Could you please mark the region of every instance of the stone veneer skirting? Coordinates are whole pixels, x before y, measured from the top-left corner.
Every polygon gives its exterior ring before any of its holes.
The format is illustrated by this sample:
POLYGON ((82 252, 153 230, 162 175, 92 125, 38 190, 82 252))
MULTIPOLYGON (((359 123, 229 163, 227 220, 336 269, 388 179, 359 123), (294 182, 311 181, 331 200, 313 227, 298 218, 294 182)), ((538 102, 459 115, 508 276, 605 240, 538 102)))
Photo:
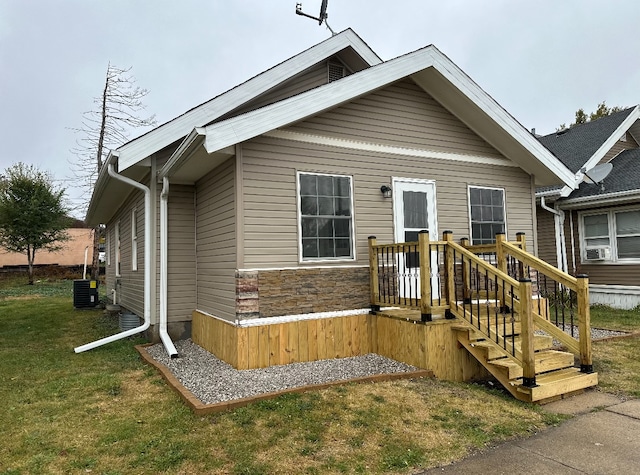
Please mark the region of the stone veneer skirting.
POLYGON ((369 267, 355 267, 353 268, 322 268, 249 271, 236 271, 236 317, 240 320, 264 317, 349 310, 369 307, 370 302, 369 267))

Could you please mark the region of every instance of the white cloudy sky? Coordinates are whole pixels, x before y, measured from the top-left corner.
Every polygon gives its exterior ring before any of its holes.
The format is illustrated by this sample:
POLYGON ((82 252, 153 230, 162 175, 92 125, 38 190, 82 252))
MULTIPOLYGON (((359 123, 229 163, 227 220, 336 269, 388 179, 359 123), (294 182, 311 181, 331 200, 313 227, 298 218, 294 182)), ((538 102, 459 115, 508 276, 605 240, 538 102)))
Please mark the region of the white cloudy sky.
MULTIPOLYGON (((68 128, 79 127, 83 111, 93 108, 92 98, 100 94, 108 61, 120 67, 132 66, 138 85, 151 90, 146 99, 147 109, 162 123, 330 36, 325 27, 295 14, 295 0, 0 0, 0 172, 18 160, 51 171, 61 184, 69 187, 69 162, 76 137, 68 128)), ((640 103, 640 34, 638 30, 640 3, 636 0, 395 0, 330 0, 328 22, 335 31, 352 28, 385 60, 434 43, 528 129, 535 127, 538 133, 552 133, 561 122, 570 123, 577 108, 593 111, 603 99, 610 105, 630 106, 640 103)), ((303 0, 303 10, 316 15, 320 0, 303 0)))

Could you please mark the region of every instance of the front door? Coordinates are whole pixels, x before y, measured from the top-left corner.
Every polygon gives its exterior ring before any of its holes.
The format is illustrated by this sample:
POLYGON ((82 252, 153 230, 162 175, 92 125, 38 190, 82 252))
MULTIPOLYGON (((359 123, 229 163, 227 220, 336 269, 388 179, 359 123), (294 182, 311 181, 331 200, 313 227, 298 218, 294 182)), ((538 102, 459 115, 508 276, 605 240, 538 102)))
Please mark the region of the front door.
MULTIPOLYGON (((438 240, 436 205, 435 196, 435 182, 427 180, 407 179, 395 178, 393 182, 394 216, 395 242, 413 242, 418 241, 418 233, 423 230, 429 231, 430 240, 438 240)), ((416 256, 405 255, 403 259, 403 263, 406 271, 420 278, 419 261, 416 256)), ((432 298, 437 298, 439 293, 438 266, 431 265, 431 286, 432 298)), ((399 284, 400 296, 407 297, 410 292, 417 292, 412 289, 407 289, 401 278, 399 284)), ((432 252, 431 259, 434 264, 437 262, 437 252, 432 252)), ((417 288, 418 299, 420 287, 418 283, 417 288)))

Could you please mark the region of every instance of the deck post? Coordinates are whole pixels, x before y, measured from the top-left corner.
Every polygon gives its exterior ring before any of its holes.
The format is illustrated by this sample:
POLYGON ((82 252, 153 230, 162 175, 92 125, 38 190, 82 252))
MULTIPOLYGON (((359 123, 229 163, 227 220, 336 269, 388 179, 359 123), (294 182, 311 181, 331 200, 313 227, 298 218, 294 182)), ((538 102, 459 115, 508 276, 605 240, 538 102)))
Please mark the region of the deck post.
POLYGON ((443 241, 446 241, 445 250, 445 301, 449 308, 445 312, 445 318, 450 319, 454 319, 455 317, 451 311, 451 306, 455 304, 456 295, 455 294, 455 262, 453 248, 448 244, 453 242, 453 232, 449 230, 443 231, 443 241))
POLYGON ((536 381, 534 346, 534 330, 532 308, 532 287, 530 279, 520 279, 519 281, 521 331, 520 335, 521 339, 521 344, 523 375, 523 381, 522 386, 532 388, 537 386, 536 381))
POLYGON ((588 276, 584 274, 577 275, 577 297, 578 315, 579 337, 581 368, 581 372, 586 373, 593 373, 590 321, 589 292, 589 283, 588 276))
MULTIPOLYGON (((463 258, 462 269, 462 277, 463 299, 464 303, 469 303, 471 298, 471 274, 469 269, 464 264, 464 260, 463 258)), ((465 237, 460 239, 460 245, 466 249, 469 247, 469 239, 465 237)))
POLYGON ((370 309, 372 314, 380 310, 379 300, 379 287, 378 264, 378 258, 377 251, 375 248, 377 240, 376 241, 376 236, 369 236, 368 239, 369 254, 370 274, 370 309))
POLYGON ((497 266, 500 271, 506 274, 507 272, 507 264, 504 249, 502 244, 506 241, 506 237, 504 233, 496 233, 496 252, 497 266))
POLYGON ((432 307, 431 284, 430 246, 429 231, 423 230, 418 233, 418 248, 420 259, 420 308, 422 321, 432 321, 432 307))
MULTIPOLYGON (((517 232, 516 235, 517 242, 519 243, 521 249, 526 252, 526 236, 524 232, 517 232)), ((528 277, 525 273, 525 269, 524 264, 523 262, 519 262, 519 279, 524 279, 528 277)))

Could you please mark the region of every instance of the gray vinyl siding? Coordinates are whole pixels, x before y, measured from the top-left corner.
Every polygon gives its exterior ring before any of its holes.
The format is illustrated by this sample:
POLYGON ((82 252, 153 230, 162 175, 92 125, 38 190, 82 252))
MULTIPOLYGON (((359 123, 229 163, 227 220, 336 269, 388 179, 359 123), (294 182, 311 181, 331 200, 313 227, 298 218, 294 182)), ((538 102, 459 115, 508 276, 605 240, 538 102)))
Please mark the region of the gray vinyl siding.
POLYGON ((290 127, 292 131, 315 134, 402 147, 424 149, 447 152, 471 154, 500 158, 500 153, 472 131, 411 80, 404 80, 395 84, 290 127))
POLYGON ((107 224, 110 234, 111 264, 107 269, 107 294, 110 295, 113 288, 117 289, 117 302, 124 308, 131 311, 142 318, 144 314, 144 240, 146 223, 144 217, 144 193, 136 190, 128 198, 111 221, 107 224), (137 211, 137 271, 132 271, 131 211, 135 207, 137 211), (115 277, 116 261, 115 225, 118 221, 120 225, 121 261, 121 277, 115 277), (114 286, 117 279, 121 285, 114 286))
POLYGON ((225 319, 234 320, 236 315, 235 302, 236 240, 235 231, 236 227, 235 192, 235 158, 231 158, 196 183, 196 224, 197 286, 197 309, 225 319))
MULTIPOLYGON (((318 172, 353 176, 357 251, 355 264, 364 265, 368 263, 367 236, 376 235, 380 243, 393 242, 393 223, 392 200, 384 199, 380 192, 380 185, 391 183, 392 177, 429 179, 436 181, 436 194, 438 217, 438 233, 452 229, 455 239, 470 236, 467 191, 468 184, 504 188, 506 197, 508 238, 514 240, 516 232, 525 232, 532 240, 533 232, 532 186, 530 176, 519 168, 445 160, 405 157, 335 148, 284 140, 262 138, 243 144, 244 208, 244 268, 286 267, 298 265, 298 239, 296 171, 318 172)), ((335 264, 353 264, 353 261, 340 261, 335 264)))
POLYGON ((536 209, 537 222, 538 256, 539 257, 548 263, 558 267, 557 257, 555 225, 554 215, 550 212, 539 207, 536 209))
POLYGON ((195 309, 196 297, 196 265, 195 242, 195 188, 191 186, 171 185, 170 190, 168 208, 169 225, 168 236, 168 321, 182 321, 191 320, 191 312, 195 309))
POLYGON ((625 150, 630 149, 639 148, 637 143, 629 132, 626 132, 626 141, 617 141, 612 147, 605 155, 599 163, 604 163, 608 162, 621 152, 625 150))

